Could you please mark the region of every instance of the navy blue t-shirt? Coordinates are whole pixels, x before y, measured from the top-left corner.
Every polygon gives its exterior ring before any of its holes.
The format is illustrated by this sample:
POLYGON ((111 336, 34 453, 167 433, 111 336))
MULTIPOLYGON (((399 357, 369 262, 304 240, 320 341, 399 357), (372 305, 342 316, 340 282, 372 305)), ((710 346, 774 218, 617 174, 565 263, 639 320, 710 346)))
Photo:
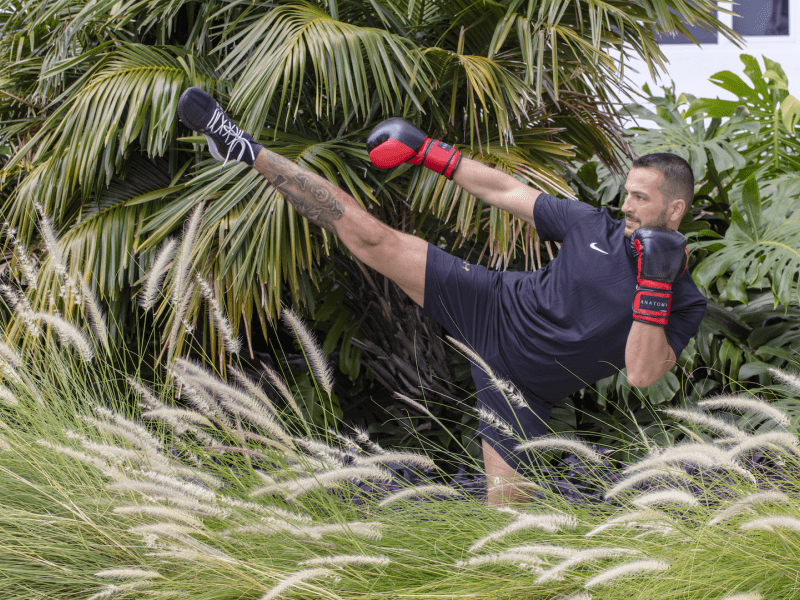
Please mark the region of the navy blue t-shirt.
MULTIPOLYGON (((541 194, 536 201, 534 211, 535 227, 543 239, 561 242, 559 254, 547 266, 523 277, 508 277, 503 279, 498 317, 506 322, 499 325, 504 334, 499 350, 509 372, 524 381, 526 372, 534 376, 535 385, 526 387, 543 401, 556 402, 598 380, 614 374, 625 367, 625 347, 632 324, 632 301, 637 281, 637 261, 631 252, 629 239, 624 236, 625 221, 612 218, 606 209, 599 210, 581 202, 541 194)), ((673 299, 668 324, 665 329, 668 342, 677 357, 697 330, 706 310, 706 301, 687 272, 673 286, 673 299)))

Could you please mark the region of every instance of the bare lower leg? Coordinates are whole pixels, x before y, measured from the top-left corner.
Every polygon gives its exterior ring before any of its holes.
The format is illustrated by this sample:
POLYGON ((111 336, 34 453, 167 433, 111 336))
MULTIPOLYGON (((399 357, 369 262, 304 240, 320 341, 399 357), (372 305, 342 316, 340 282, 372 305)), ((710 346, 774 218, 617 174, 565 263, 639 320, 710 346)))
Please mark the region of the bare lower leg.
POLYGON ((487 481, 487 503, 491 506, 527 506, 531 501, 530 487, 526 484, 527 480, 513 469, 485 439, 482 441, 484 461, 487 481))
POLYGON ((294 207, 296 211, 309 220, 337 236, 353 254, 363 262, 394 281, 419 305, 423 305, 426 261, 428 244, 424 240, 395 230, 382 223, 361 207, 355 199, 331 182, 262 147, 253 165, 294 207))

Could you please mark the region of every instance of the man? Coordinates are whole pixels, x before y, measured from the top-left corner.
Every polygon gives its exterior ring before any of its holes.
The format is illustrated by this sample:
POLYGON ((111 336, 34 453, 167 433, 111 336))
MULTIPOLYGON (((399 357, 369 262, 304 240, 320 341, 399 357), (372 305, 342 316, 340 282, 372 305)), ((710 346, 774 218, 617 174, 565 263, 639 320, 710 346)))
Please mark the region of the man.
POLYGON ((351 196, 328 181, 267 150, 233 124, 215 100, 198 88, 189 88, 180 99, 178 110, 181 121, 207 137, 210 151, 217 160, 239 159, 255 168, 306 218, 335 234, 358 259, 394 281, 432 318, 475 350, 498 376, 513 383, 523 393, 527 406, 517 409, 488 379, 485 370, 473 365, 479 405, 492 411, 516 431, 509 437, 482 420, 480 427, 488 485, 488 502, 493 505, 524 502, 527 494, 519 484, 528 460, 514 449, 520 440, 545 434, 553 403, 625 367, 630 385, 648 387, 670 370, 701 322, 707 304, 686 271, 685 239, 676 230, 692 201, 694 185, 691 169, 683 159, 665 153, 638 158, 627 178, 622 221, 580 202, 554 198, 484 164, 461 156, 459 151, 426 135, 404 119, 388 119, 374 128, 366 142, 373 164, 387 169, 406 162, 424 166, 452 179, 467 192, 535 226, 543 238, 563 242, 558 257, 536 272, 498 272, 466 263, 417 237, 390 228, 365 211, 351 196))

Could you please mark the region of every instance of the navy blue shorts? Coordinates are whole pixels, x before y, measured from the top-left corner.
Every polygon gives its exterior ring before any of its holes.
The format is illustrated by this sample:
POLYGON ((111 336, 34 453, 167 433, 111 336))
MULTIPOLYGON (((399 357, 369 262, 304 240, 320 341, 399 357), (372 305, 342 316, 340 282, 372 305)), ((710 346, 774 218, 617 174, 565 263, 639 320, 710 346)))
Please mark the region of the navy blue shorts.
MULTIPOLYGON (((427 256, 423 316, 432 318, 444 327, 452 337, 467 345, 482 358, 500 378, 512 382, 524 396, 528 406, 521 408, 514 407, 505 395, 494 387, 485 372, 473 362, 472 375, 476 385, 478 407, 488 408, 514 429, 514 435, 510 437, 481 418, 478 433, 513 467, 521 472, 527 471, 531 464, 531 456, 514 448, 523 441, 542 436, 547 432, 552 403, 541 399, 519 382, 507 366, 500 352, 504 336, 499 317, 499 289, 503 281, 526 276, 526 272, 493 271, 479 265, 474 265, 453 256, 429 243, 427 256)), ((536 378, 527 373, 528 381, 536 378)))

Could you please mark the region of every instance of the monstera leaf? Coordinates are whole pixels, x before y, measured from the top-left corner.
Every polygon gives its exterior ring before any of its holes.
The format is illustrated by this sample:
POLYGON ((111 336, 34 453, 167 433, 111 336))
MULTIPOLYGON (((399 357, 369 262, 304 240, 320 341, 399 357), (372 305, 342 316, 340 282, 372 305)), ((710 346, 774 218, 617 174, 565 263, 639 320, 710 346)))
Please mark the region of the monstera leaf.
POLYGON ((751 176, 743 186, 741 202, 733 205, 730 226, 723 238, 709 230, 701 233, 715 239, 693 243, 694 249, 709 249, 714 253, 704 259, 694 273, 695 281, 707 289, 719 278, 725 278, 724 289, 729 299, 747 303, 747 290, 765 279, 769 282, 776 302, 787 306, 793 301, 800 299, 800 288, 796 280, 800 274, 800 211, 796 210, 787 217, 779 218, 774 211, 770 218, 764 218, 762 202, 756 177, 751 176))

